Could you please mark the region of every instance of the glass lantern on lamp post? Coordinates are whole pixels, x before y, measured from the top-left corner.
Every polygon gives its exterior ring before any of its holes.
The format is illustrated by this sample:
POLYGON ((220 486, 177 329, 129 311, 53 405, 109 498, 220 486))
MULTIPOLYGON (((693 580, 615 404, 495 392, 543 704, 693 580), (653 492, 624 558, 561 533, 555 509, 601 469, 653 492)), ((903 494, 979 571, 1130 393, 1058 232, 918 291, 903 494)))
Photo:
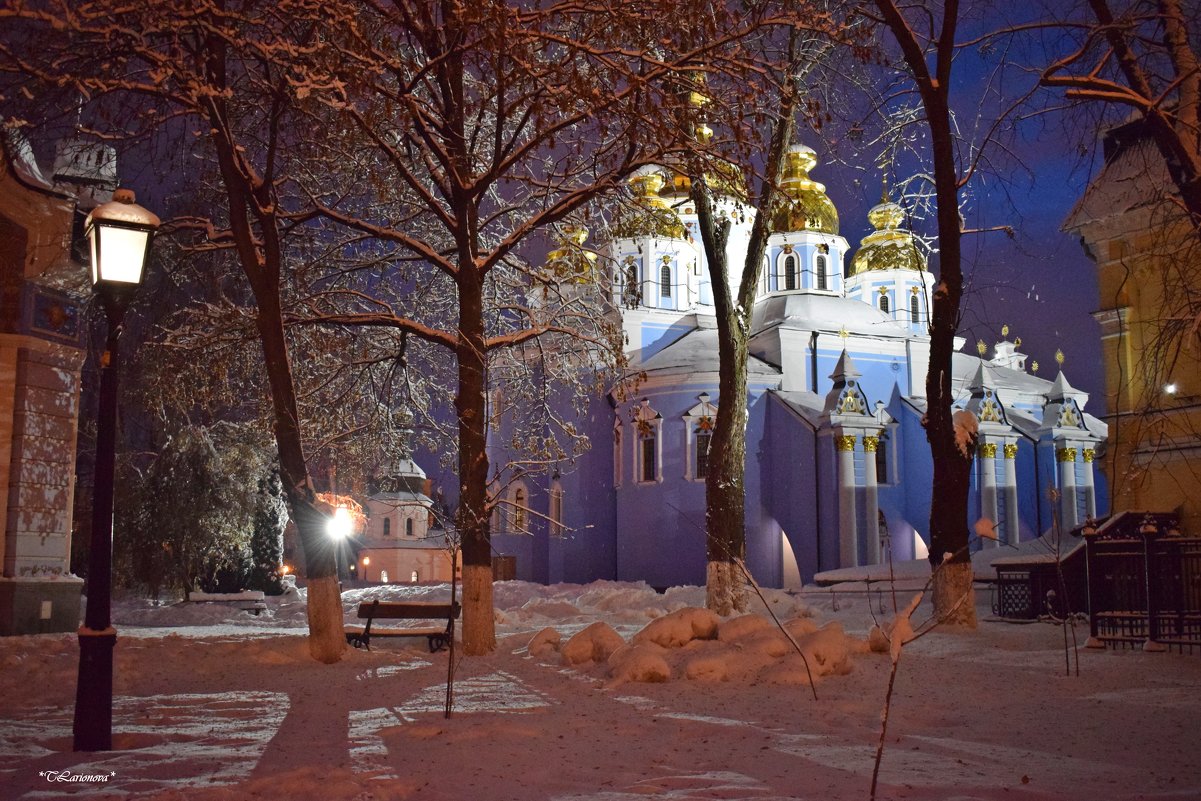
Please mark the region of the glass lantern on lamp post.
POLYGON ((88 217, 84 227, 89 244, 93 290, 103 306, 108 324, 106 346, 101 361, 91 536, 87 580, 87 599, 84 624, 79 629, 80 658, 73 729, 74 751, 99 751, 112 750, 112 669, 116 632, 111 623, 111 589, 116 420, 119 378, 118 342, 128 304, 141 283, 151 242, 160 222, 157 216, 135 203, 133 191, 117 189, 111 201, 96 207, 88 217))

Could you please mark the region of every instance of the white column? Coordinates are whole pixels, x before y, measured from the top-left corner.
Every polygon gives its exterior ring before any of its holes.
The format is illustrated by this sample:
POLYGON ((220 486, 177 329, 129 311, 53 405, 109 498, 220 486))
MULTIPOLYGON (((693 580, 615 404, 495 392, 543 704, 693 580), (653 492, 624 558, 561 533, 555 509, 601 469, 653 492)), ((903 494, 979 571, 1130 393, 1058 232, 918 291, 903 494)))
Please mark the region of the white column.
POLYGON ((837 470, 840 532, 840 567, 858 566, 859 538, 855 508, 854 448, 856 439, 855 435, 835 435, 834 440, 837 456, 837 470))
POLYGON ((1004 478, 1006 513, 1006 523, 1005 542, 1010 545, 1015 545, 1019 542, 1020 527, 1016 467, 1016 458, 1018 447, 1016 443, 1004 444, 1003 451, 1005 463, 1005 473, 1004 478))
POLYGON ((996 527, 998 522, 998 500, 996 478, 996 455, 997 445, 993 443, 982 443, 977 450, 977 461, 979 469, 981 489, 981 514, 993 523, 995 539, 984 539, 984 547, 997 547, 999 543, 1000 531, 996 527))
POLYGON ((1056 449, 1056 459, 1058 466, 1060 489, 1061 494, 1060 503, 1060 520, 1061 530, 1066 533, 1077 525, 1076 505, 1077 491, 1075 472, 1075 464, 1077 456, 1077 449, 1073 447, 1062 447, 1056 449))
POLYGON ((881 563, 881 554, 879 525, 878 480, 876 456, 879 445, 879 436, 864 435, 865 497, 865 513, 864 534, 866 538, 867 564, 872 565, 881 563))
POLYGON ((1096 507, 1094 472, 1093 464, 1096 451, 1092 448, 1086 448, 1081 451, 1084 465, 1081 490, 1084 494, 1086 507, 1086 517, 1095 518, 1097 514, 1096 507))

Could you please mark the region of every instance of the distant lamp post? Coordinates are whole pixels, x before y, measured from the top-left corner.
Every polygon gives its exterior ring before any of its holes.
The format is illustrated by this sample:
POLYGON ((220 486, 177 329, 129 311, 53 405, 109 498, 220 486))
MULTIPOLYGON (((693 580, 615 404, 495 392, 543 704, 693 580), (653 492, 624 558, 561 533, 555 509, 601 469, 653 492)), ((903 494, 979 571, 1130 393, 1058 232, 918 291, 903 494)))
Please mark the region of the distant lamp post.
POLYGON ((75 751, 106 751, 112 748, 112 669, 116 632, 111 623, 111 579, 116 420, 119 378, 118 342, 128 304, 141 283, 151 242, 160 222, 158 217, 135 203, 133 191, 117 189, 111 201, 95 208, 84 223, 89 245, 93 289, 104 309, 108 323, 106 346, 101 361, 93 502, 85 619, 79 631, 80 657, 73 729, 75 751))

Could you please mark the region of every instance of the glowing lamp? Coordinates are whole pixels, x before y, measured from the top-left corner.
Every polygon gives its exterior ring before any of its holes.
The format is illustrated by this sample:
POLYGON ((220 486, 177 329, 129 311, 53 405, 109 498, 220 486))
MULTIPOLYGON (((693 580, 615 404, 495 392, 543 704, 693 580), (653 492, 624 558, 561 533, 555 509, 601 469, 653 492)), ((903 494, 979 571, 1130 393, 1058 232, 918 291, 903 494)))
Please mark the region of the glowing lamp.
POLYGON ((336 508, 332 517, 326 524, 327 534, 332 538, 338 540, 347 538, 351 535, 353 527, 353 522, 351 516, 350 511, 347 507, 341 506, 336 508))
POLYGON ((149 249, 154 235, 160 224, 158 217, 135 202, 135 195, 131 190, 121 189, 114 193, 113 200, 96 207, 89 215, 85 223, 85 231, 89 244, 92 284, 99 290, 105 288, 119 289, 136 287, 142 282, 149 249))

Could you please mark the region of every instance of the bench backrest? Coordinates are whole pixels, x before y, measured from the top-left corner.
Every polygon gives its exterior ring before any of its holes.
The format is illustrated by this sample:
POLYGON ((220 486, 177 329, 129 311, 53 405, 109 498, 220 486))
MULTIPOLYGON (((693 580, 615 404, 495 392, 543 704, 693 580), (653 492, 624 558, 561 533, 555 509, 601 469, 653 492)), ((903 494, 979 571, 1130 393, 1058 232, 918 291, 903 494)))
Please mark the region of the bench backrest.
POLYGON ((361 619, 445 619, 452 615, 456 618, 460 616, 461 608, 459 603, 452 604, 444 602, 419 602, 413 601, 399 602, 377 601, 363 602, 359 605, 357 615, 361 619))

